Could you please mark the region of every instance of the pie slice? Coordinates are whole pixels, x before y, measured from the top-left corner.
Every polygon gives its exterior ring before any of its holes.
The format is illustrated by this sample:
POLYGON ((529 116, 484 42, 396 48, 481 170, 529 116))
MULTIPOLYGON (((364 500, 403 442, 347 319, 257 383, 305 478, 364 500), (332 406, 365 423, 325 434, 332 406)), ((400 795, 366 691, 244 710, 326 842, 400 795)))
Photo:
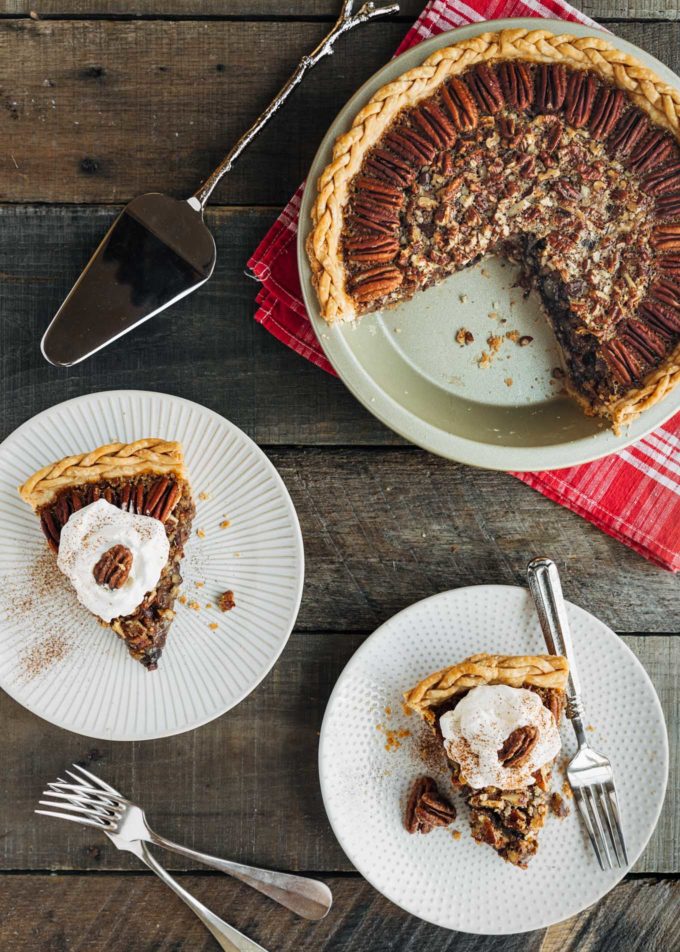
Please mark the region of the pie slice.
POLYGON ((421 716, 438 737, 450 765, 453 785, 461 790, 468 804, 472 836, 477 842, 489 844, 503 859, 524 869, 538 847, 537 836, 547 817, 552 767, 560 749, 558 726, 563 712, 568 663, 562 656, 505 656, 477 654, 447 669, 434 673, 405 694, 406 706, 421 716))
MULTIPOLYGON (((390 308, 491 254, 520 265, 522 286, 536 289, 564 356, 568 390, 588 415, 603 416, 618 430, 680 384, 680 93, 641 63, 602 38, 555 35, 544 29, 510 29, 475 37, 435 52, 423 63, 377 91, 335 143, 332 160, 319 179, 307 249, 322 316, 329 322, 356 320, 369 312, 390 308)), ((464 331, 459 320, 451 326, 451 337, 464 331)))
POLYGON ((62 571, 70 579, 81 602, 124 641, 131 655, 149 670, 155 670, 175 614, 174 605, 182 580, 179 568, 190 531, 195 510, 180 443, 148 437, 131 443, 111 443, 77 456, 66 457, 34 473, 18 490, 23 500, 32 507, 62 571))

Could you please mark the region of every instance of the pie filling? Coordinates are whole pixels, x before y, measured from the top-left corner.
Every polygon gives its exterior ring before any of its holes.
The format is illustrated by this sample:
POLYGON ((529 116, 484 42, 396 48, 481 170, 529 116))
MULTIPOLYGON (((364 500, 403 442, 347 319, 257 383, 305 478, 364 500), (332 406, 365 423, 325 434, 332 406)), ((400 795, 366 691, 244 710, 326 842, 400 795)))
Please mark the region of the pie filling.
POLYGON ((43 531, 52 550, 58 552, 61 531, 72 513, 102 498, 115 506, 130 513, 154 517, 163 523, 169 543, 169 556, 155 588, 146 594, 142 602, 131 614, 114 618, 109 625, 125 643, 131 655, 149 670, 156 669, 174 614, 174 603, 178 595, 182 579, 179 568, 184 552, 184 546, 189 536, 195 509, 188 482, 178 477, 147 474, 133 478, 106 479, 67 487, 56 493, 49 503, 36 509, 43 531))
MULTIPOLYGON (((449 758, 453 786, 461 790, 469 809, 469 819, 473 838, 478 842, 491 846, 504 860, 524 869, 538 849, 538 833, 544 824, 550 808, 550 789, 552 764, 543 765, 534 775, 535 783, 519 789, 505 790, 492 786, 476 789, 469 786, 462 777, 460 765, 449 758)), ((527 688, 537 694, 559 724, 564 706, 564 693, 561 689, 536 687, 532 685, 527 688)), ((443 747, 444 741, 440 727, 440 718, 448 711, 454 710, 467 692, 458 694, 440 706, 432 708, 434 729, 443 747)))
POLYGON ((436 94, 401 112, 365 158, 350 184, 339 249, 345 271, 345 285, 358 315, 392 306, 492 253, 520 264, 525 282, 537 291, 562 350, 570 379, 570 390, 589 413, 612 416, 612 408, 632 390, 641 386, 680 345, 680 153, 675 139, 630 103, 623 91, 604 83, 594 72, 511 60, 477 65, 440 86, 436 94))

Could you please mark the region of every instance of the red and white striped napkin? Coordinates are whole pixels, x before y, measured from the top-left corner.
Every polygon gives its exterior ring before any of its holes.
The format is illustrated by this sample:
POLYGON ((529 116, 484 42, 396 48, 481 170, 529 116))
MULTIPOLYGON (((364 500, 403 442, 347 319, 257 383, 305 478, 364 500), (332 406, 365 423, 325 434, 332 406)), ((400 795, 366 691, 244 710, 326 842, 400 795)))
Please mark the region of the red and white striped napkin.
MULTIPOLYGON (((619 453, 585 465, 539 473, 518 473, 514 475, 549 498, 567 507, 652 561, 672 571, 680 571, 680 418, 680 413, 647 437, 619 453)), ((255 318, 271 333, 302 356, 330 373, 335 372, 324 355, 308 319, 302 298, 297 269, 296 236, 302 190, 301 186, 251 257, 249 267, 262 286, 257 296, 258 309, 255 318)), ((441 32, 473 22, 508 17, 554 18, 594 25, 593 21, 561 0, 431 0, 398 49, 400 53, 441 32)))

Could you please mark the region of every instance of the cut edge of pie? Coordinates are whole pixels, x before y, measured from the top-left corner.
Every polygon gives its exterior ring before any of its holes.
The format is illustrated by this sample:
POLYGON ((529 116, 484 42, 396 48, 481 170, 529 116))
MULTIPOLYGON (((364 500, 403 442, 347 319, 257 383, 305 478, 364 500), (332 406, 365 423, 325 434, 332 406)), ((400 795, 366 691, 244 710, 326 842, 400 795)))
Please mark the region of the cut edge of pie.
MULTIPOLYGON (((552 655, 508 656, 482 653, 471 656, 452 666, 433 673, 403 695, 406 707, 419 715, 442 741, 438 723, 439 716, 452 708, 470 690, 481 685, 503 685, 535 691, 559 725, 564 705, 564 694, 569 668, 566 658, 552 655)), ((460 773, 459 765, 448 757, 442 742, 442 755, 451 767, 452 783, 463 792, 470 811, 469 817, 472 835, 477 842, 489 844, 504 860, 524 869, 538 848, 537 835, 547 818, 552 768, 555 763, 545 765, 535 773, 535 784, 518 791, 507 791, 494 787, 474 788, 468 785, 460 773)))
POLYGON ((179 567, 190 532, 195 509, 180 443, 156 438, 145 438, 129 443, 117 442, 103 445, 86 453, 65 457, 38 470, 19 487, 19 494, 38 516, 43 532, 52 551, 58 553, 60 533, 72 513, 101 498, 126 511, 156 518, 163 523, 169 543, 168 559, 156 586, 132 613, 107 622, 96 616, 101 625, 112 628, 125 643, 130 654, 150 671, 156 668, 175 614, 174 606, 182 580, 179 567))
MULTIPOLYGON (((446 82, 472 67, 493 62, 520 61, 532 64, 561 64, 571 69, 593 71, 603 82, 624 91, 630 103, 643 111, 660 128, 680 140, 680 92, 632 56, 599 37, 576 37, 571 34, 556 35, 544 29, 510 29, 495 33, 489 32, 435 52, 424 62, 378 90, 355 117, 350 130, 336 139, 331 161, 320 176, 311 215, 313 227, 307 241, 307 250, 322 317, 329 323, 354 320, 361 315, 349 291, 342 247, 344 213, 351 199, 351 182, 361 169, 364 158, 403 111, 437 94, 446 82)), ((634 386, 626 378, 636 379, 630 367, 622 367, 622 386, 627 388, 598 404, 570 385, 566 388, 587 414, 607 417, 616 432, 671 392, 680 382, 680 342, 634 386)), ((612 354, 612 364, 620 357, 612 354)), ((677 238, 680 251, 680 226, 677 238)))

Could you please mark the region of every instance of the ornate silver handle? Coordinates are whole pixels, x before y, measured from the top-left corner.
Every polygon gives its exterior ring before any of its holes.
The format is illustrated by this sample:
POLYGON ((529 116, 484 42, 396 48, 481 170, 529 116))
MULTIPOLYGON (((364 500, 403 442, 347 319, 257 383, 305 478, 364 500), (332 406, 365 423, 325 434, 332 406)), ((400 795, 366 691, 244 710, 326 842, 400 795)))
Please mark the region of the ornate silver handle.
POLYGON ((386 6, 378 7, 370 0, 359 9, 356 14, 352 15, 354 0, 344 0, 339 17, 331 30, 312 52, 302 58, 295 71, 261 115, 241 137, 223 160, 188 201, 195 210, 202 211, 215 187, 221 179, 232 167, 241 154, 283 104, 295 87, 299 84, 306 72, 325 56, 333 53, 333 45, 338 37, 359 25, 381 16, 399 12, 399 3, 392 3, 386 6))
POLYGON ((528 565, 527 572, 530 590, 533 597, 546 643, 551 653, 564 656, 569 661, 569 672, 566 692, 566 714, 571 720, 580 745, 588 745, 583 723, 585 713, 581 696, 581 688, 577 672, 571 635, 558 571, 554 561, 541 556, 532 560, 528 565))
POLYGON ((196 899, 175 880, 154 858, 143 843, 139 841, 139 851, 133 850, 136 854, 162 881, 177 894, 205 925, 225 952, 268 952, 262 946, 247 937, 221 919, 196 899))
POLYGON ((299 915, 308 919, 317 920, 328 914, 332 904, 332 895, 330 890, 323 882, 295 875, 253 867, 214 857, 166 839, 151 831, 148 839, 153 843, 185 857, 208 865, 236 878, 259 891, 299 915))

